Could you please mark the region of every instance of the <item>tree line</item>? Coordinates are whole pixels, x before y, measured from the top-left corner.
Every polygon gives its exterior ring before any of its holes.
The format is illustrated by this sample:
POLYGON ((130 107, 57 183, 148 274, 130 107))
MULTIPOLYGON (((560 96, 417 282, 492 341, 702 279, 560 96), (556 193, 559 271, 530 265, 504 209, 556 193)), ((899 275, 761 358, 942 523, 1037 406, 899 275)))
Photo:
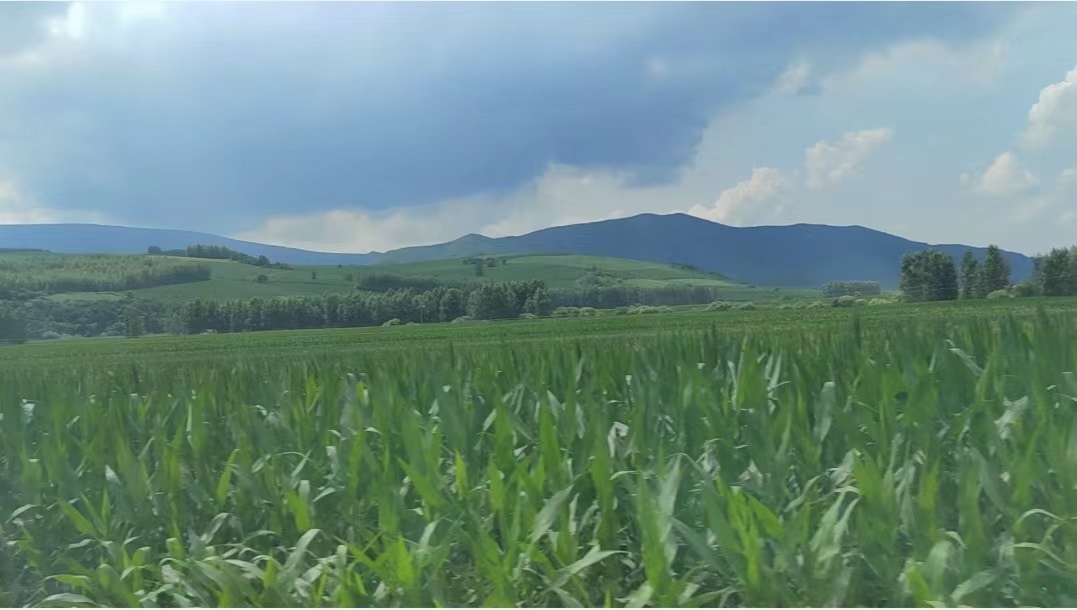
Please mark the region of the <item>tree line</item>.
POLYGON ((1077 296, 1077 245, 1069 248, 1055 248, 1046 254, 1033 257, 1034 268, 1031 282, 1036 288, 1039 294, 1046 296, 1077 296))
POLYGON ((881 287, 879 282, 875 281, 831 281, 823 286, 823 297, 860 296, 877 296, 881 294, 881 287))
POLYGON ((153 255, 165 255, 214 260, 228 260, 259 267, 283 269, 293 269, 290 265, 278 262, 272 262, 263 255, 256 257, 224 246, 198 244, 188 246, 182 250, 174 250, 164 251, 158 246, 149 246, 146 254, 153 255))
POLYGON ((944 252, 932 249, 907 254, 902 257, 900 288, 906 301, 936 301, 985 298, 996 295, 1010 288, 1010 265, 997 246, 991 245, 987 249, 983 262, 979 261, 971 250, 966 250, 963 256, 960 275, 951 256, 944 252))
POLYGON ((907 301, 928 301, 990 298, 1000 296, 1077 296, 1077 245, 1066 248, 1054 248, 1047 253, 1032 257, 1033 272, 1030 278, 1016 286, 1011 284, 1011 267, 997 246, 991 245, 983 260, 978 260, 971 250, 964 251, 959 270, 949 255, 933 249, 907 254, 902 258, 901 291, 907 301))
POLYGON ((114 292, 210 279, 210 267, 204 263, 151 258, 142 256, 29 254, 25 255, 5 255, 0 258, 0 300, 22 301, 43 295, 71 292, 114 292))
POLYGON ((470 289, 439 287, 426 291, 415 291, 409 288, 381 293, 363 292, 307 297, 280 297, 222 301, 195 299, 179 307, 173 314, 169 326, 173 332, 195 334, 209 331, 222 333, 273 330, 376 326, 391 323, 416 323, 449 322, 465 317, 485 320, 515 318, 523 314, 548 315, 553 310, 549 295, 542 281, 486 283, 470 289))

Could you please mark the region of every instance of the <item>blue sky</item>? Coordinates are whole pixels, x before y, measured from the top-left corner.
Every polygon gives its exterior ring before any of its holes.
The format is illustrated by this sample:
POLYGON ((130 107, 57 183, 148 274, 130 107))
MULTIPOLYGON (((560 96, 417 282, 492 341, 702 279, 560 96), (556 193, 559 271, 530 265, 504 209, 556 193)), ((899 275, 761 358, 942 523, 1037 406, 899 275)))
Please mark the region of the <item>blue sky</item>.
POLYGON ((153 3, 29 4, 0 2, 0 222, 96 222, 200 230, 265 242, 331 251, 366 251, 446 241, 467 233, 510 236, 549 226, 638 214, 684 212, 733 225, 815 223, 863 225, 929 242, 992 244, 1031 253, 1077 241, 1077 5, 980 3, 400 3, 153 3))

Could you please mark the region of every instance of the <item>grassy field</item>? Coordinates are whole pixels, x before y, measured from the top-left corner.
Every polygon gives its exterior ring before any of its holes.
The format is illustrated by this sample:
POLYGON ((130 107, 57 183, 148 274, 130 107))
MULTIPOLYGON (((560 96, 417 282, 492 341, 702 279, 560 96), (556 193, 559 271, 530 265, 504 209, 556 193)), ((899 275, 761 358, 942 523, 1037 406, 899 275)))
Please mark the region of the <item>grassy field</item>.
POLYGON ((355 288, 354 274, 363 267, 302 266, 287 270, 264 268, 236 262, 215 260, 206 262, 210 265, 212 277, 209 281, 162 286, 132 291, 135 296, 164 302, 182 302, 197 298, 221 300, 281 296, 306 296, 350 292, 355 288), (260 283, 255 281, 259 275, 267 275, 268 282, 260 283), (312 278, 312 272, 317 274, 316 279, 312 278))
POLYGON ((191 337, 59 341, 0 348, 0 603, 58 605, 697 606, 1074 605, 1077 596, 1077 319, 1073 300, 1017 300, 937 305, 719 312, 191 337))
MULTIPOLYGON (((483 279, 490 281, 516 281, 542 279, 549 288, 572 288, 581 274, 593 269, 622 280, 629 285, 644 287, 660 287, 672 284, 690 284, 700 286, 732 286, 737 284, 719 275, 696 270, 678 268, 668 264, 593 256, 550 254, 495 257, 499 260, 504 257, 508 263, 484 269, 483 279)), ((462 263, 462 259, 447 260, 391 265, 379 265, 377 269, 406 276, 429 277, 450 281, 466 281, 475 277, 473 266, 462 263)))
MULTIPOLYGON (((349 292, 355 288, 355 279, 359 274, 376 272, 423 278, 433 278, 449 282, 463 282, 475 279, 473 266, 461 264, 459 259, 395 265, 363 266, 300 266, 290 270, 268 269, 230 261, 191 259, 175 259, 209 264, 212 276, 210 280, 159 286, 131 291, 135 296, 170 303, 184 302, 197 297, 220 300, 281 296, 307 296, 349 292), (254 280, 261 274, 267 275, 268 282, 259 283, 254 280)), ((657 288, 674 285, 691 285, 723 288, 722 297, 731 300, 771 299, 781 295, 796 298, 818 298, 820 292, 814 289, 758 288, 736 283, 716 274, 677 268, 667 264, 599 257, 567 255, 508 256, 508 264, 485 268, 482 281, 496 282, 501 281, 543 280, 550 289, 572 288, 579 276, 594 267, 630 286, 657 288)), ((78 292, 64 295, 78 298, 78 292)), ((170 257, 153 257, 159 260, 170 257)))

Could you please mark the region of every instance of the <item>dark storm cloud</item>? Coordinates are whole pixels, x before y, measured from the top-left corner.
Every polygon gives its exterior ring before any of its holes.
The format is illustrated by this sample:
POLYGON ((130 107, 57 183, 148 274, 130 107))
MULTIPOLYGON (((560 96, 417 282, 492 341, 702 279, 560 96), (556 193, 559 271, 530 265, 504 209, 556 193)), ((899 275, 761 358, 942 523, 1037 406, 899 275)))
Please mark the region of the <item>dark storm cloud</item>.
MULTIPOLYGON (((689 159, 704 126, 717 110, 765 91, 797 56, 831 66, 853 61, 862 50, 909 38, 972 39, 995 27, 1014 8, 973 4, 771 4, 521 4, 205 3, 167 5, 163 16, 124 21, 107 5, 89 5, 81 39, 44 42, 49 59, 38 64, 0 67, 0 169, 14 173, 27 190, 53 207, 100 211, 136 223, 183 225, 207 213, 225 224, 266 214, 352 206, 381 208, 510 190, 542 173, 549 163, 623 170, 642 182, 662 181, 689 159)), ((0 6, 0 23, 27 9, 0 6)))

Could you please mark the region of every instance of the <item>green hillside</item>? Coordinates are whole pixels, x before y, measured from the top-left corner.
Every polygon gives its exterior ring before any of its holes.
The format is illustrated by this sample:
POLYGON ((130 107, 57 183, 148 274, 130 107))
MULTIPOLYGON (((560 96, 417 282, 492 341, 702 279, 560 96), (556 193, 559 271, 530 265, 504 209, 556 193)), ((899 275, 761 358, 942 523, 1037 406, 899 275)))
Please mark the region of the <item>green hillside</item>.
POLYGON ((206 260, 211 270, 211 279, 207 281, 161 286, 131 291, 137 297, 166 301, 186 301, 197 297, 218 300, 259 297, 320 295, 326 293, 353 291, 357 272, 365 267, 301 266, 286 270, 266 268, 230 261, 206 260), (263 284, 255 280, 262 274, 268 279, 263 284))
MULTIPOLYGON (((219 300, 282 296, 306 296, 353 291, 358 277, 373 274, 389 274, 410 278, 420 278, 449 283, 543 280, 549 289, 570 289, 578 286, 577 281, 582 275, 596 271, 609 280, 621 285, 642 288, 660 288, 674 286, 697 286, 723 289, 723 299, 736 300, 774 298, 776 291, 785 296, 817 298, 818 291, 750 287, 734 282, 720 275, 677 265, 595 256, 552 254, 498 256, 494 266, 484 266, 482 276, 476 276, 475 266, 466 259, 452 259, 411 263, 364 266, 299 266, 289 269, 266 268, 233 261, 160 256, 150 257, 137 256, 107 257, 130 264, 143 258, 164 269, 176 264, 196 265, 209 268, 210 279, 175 283, 125 290, 137 297, 167 303, 183 302, 196 298, 219 300), (258 282, 259 275, 265 275, 265 281, 258 282)), ((85 298, 92 294, 97 299, 122 292, 103 284, 103 289, 88 291, 63 291, 52 298, 60 299, 85 298)), ((46 255, 41 260, 62 258, 66 255, 46 255)))
MULTIPOLYGON (((571 288, 583 273, 594 270, 621 280, 626 284, 646 288, 664 287, 673 284, 707 286, 733 286, 737 284, 717 274, 660 263, 595 256, 554 254, 544 255, 492 256, 499 264, 484 268, 482 279, 488 281, 543 280, 550 289, 571 288)), ((467 281, 476 278, 474 265, 466 263, 467 259, 458 258, 445 260, 399 264, 378 265, 368 268, 405 276, 434 278, 446 281, 467 281)))

